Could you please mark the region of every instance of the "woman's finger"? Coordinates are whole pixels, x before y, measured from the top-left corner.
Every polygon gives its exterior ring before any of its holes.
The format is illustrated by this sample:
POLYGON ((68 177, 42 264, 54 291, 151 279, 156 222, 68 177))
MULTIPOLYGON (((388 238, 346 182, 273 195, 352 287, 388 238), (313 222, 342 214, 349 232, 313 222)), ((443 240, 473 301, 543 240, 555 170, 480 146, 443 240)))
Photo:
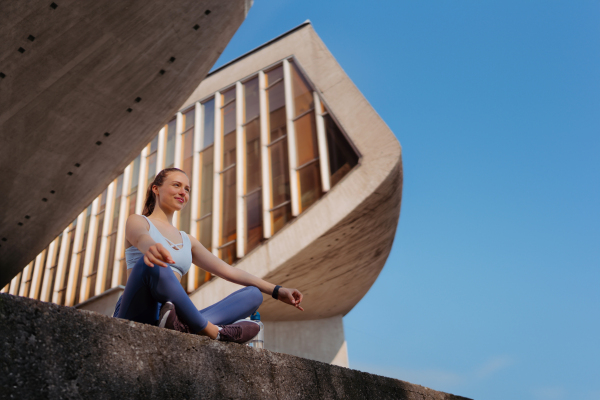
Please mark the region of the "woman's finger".
POLYGON ((165 263, 160 259, 155 256, 156 253, 153 253, 151 249, 147 254, 148 258, 153 264, 158 265, 162 267, 167 267, 167 264, 165 263))
POLYGON ((145 256, 143 257, 144 263, 150 267, 154 267, 154 266, 147 256, 145 256))
POLYGON ((164 260, 170 263, 174 263, 174 262, 168 250, 163 246, 159 243, 157 243, 157 248, 163 259, 164 260))

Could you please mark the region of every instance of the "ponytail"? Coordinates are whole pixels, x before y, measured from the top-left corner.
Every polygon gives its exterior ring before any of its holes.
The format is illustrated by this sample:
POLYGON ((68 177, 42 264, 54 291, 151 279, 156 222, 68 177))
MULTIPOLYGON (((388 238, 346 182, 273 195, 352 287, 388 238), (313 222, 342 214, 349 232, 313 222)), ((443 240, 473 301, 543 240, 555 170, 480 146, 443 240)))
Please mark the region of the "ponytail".
POLYGON ((148 218, 153 212, 155 208, 156 204, 156 194, 152 191, 153 186, 161 187, 165 179, 170 172, 181 172, 185 174, 183 170, 176 168, 166 168, 159 172, 154 179, 150 184, 147 190, 146 195, 144 206, 142 214, 148 218))

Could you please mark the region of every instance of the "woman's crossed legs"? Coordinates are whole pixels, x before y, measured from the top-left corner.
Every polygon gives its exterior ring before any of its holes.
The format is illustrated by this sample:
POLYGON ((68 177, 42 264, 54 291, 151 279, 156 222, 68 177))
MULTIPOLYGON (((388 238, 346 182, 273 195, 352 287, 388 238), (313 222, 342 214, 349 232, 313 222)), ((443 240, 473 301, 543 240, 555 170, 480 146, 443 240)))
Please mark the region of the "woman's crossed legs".
POLYGON ((159 303, 172 302, 175 306, 178 318, 188 325, 192 333, 197 333, 205 329, 209 321, 215 325, 226 325, 247 317, 256 311, 262 302, 262 294, 258 288, 251 286, 243 288, 233 293, 222 300, 202 310, 198 311, 176 277, 172 269, 158 266, 150 267, 143 262, 143 257, 135 265, 129 278, 123 295, 119 300, 120 306, 117 317, 147 324, 155 324, 157 320, 157 311, 159 303))

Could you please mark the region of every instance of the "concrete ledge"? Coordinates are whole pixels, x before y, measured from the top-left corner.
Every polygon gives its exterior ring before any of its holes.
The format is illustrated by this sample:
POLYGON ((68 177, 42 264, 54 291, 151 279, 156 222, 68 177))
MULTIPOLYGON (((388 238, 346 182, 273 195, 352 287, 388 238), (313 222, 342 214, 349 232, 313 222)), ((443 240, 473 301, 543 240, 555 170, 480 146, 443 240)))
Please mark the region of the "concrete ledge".
POLYGON ((155 327, 112 318, 91 312, 4 294, 0 295, 0 399, 37 399, 41 398, 100 399, 126 398, 153 399, 274 399, 425 399, 446 400, 463 398, 405 382, 264 350, 255 350, 238 344, 225 344, 194 335, 183 334, 155 327))

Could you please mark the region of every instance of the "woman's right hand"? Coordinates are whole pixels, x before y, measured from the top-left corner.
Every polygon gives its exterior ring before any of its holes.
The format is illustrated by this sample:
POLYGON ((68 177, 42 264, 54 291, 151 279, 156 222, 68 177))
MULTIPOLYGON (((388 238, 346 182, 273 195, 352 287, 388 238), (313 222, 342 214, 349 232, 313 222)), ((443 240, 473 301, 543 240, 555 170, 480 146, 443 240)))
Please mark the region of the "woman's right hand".
POLYGON ((162 267, 168 267, 167 263, 174 264, 174 261, 171 257, 169 252, 163 245, 159 243, 155 243, 149 247, 144 256, 144 260, 145 264, 151 267, 158 265, 162 267))

